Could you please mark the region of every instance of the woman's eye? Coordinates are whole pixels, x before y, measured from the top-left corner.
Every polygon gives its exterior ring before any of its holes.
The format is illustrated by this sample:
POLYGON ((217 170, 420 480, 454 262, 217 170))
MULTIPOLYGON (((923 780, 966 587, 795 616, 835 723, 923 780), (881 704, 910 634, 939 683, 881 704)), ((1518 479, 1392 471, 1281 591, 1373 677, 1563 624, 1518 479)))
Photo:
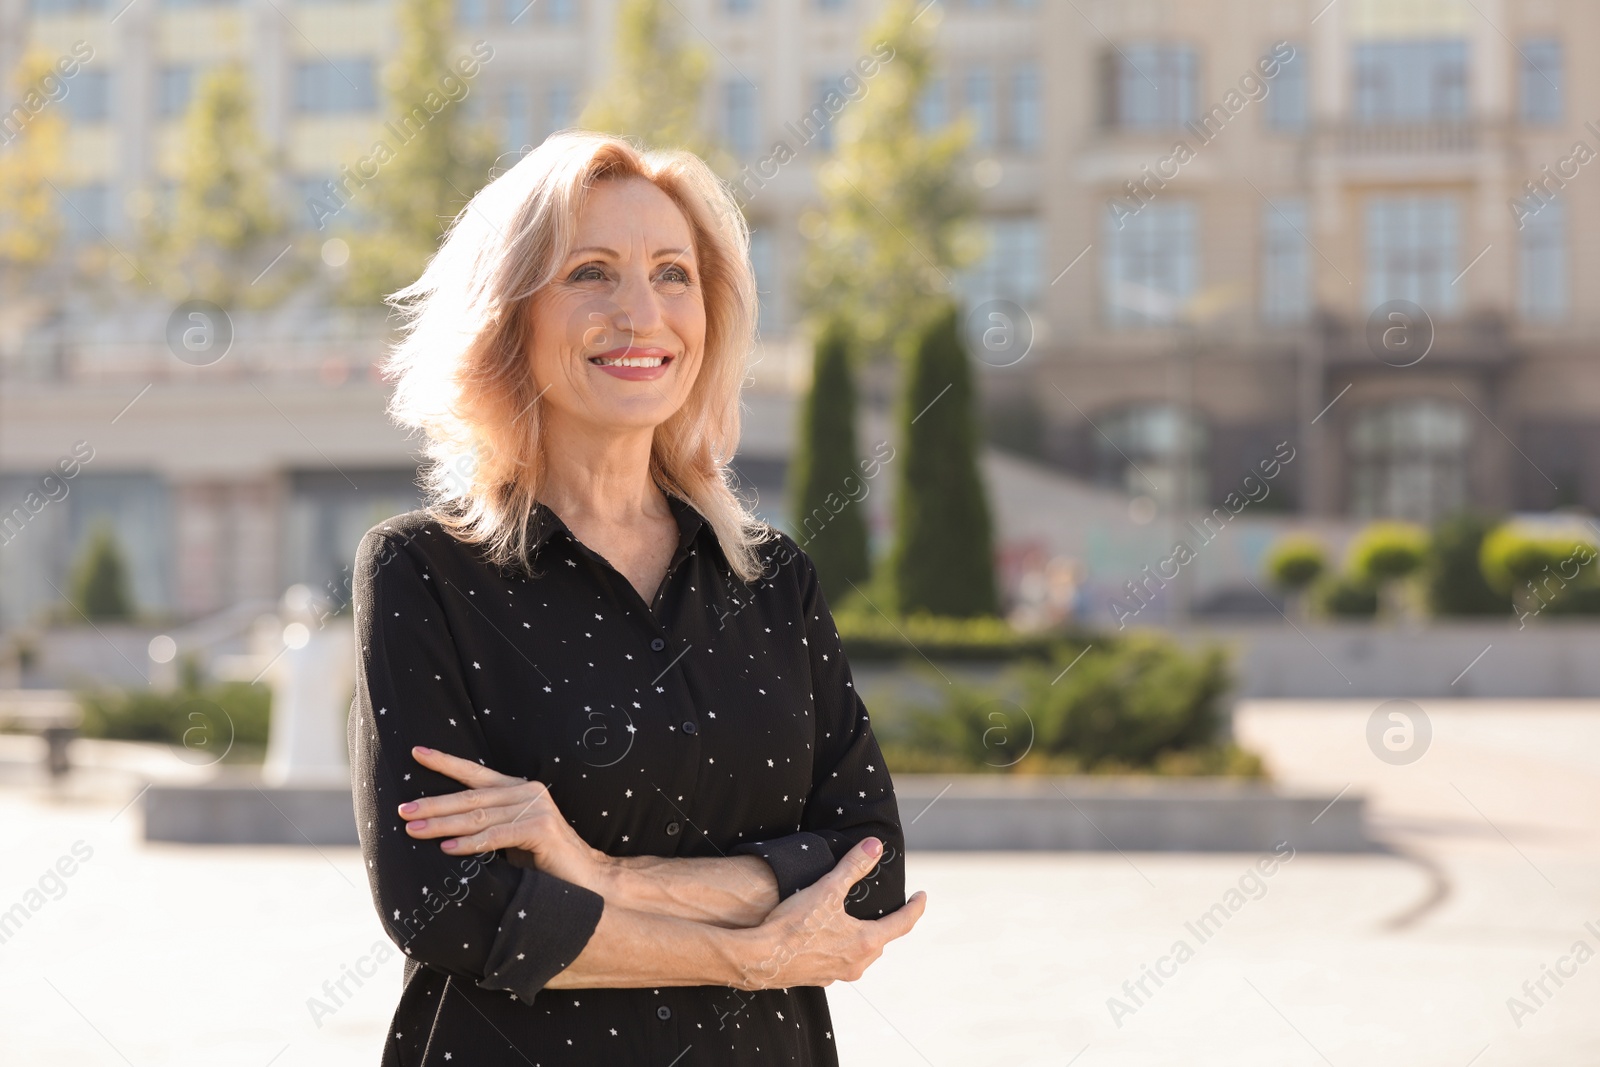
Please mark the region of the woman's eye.
POLYGON ((686 285, 689 281, 688 272, 681 266, 673 265, 664 269, 659 276, 662 281, 676 285, 686 285))
POLYGON ((603 280, 605 276, 603 269, 598 264, 585 264, 572 272, 568 279, 574 281, 603 280))

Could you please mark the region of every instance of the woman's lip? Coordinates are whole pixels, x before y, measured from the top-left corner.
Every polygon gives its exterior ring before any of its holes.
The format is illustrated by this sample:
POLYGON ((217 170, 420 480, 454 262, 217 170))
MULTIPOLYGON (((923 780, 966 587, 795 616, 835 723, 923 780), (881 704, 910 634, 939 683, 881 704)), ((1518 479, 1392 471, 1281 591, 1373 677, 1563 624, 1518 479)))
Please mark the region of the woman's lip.
POLYGON ((608 351, 587 358, 587 362, 598 370, 623 380, 646 381, 658 379, 668 371, 675 358, 672 353, 660 348, 639 348, 629 346, 608 351), (603 359, 612 360, 624 358, 657 358, 662 361, 657 366, 625 366, 596 362, 603 359))

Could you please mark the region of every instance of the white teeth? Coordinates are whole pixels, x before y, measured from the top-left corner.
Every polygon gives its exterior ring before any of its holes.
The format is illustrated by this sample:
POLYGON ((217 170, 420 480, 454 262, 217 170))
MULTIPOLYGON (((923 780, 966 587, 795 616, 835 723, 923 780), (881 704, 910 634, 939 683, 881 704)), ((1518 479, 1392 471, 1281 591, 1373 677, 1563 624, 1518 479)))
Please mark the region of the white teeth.
POLYGON ((607 366, 646 367, 650 368, 662 366, 665 357, 638 357, 612 358, 596 357, 592 360, 596 365, 607 366))

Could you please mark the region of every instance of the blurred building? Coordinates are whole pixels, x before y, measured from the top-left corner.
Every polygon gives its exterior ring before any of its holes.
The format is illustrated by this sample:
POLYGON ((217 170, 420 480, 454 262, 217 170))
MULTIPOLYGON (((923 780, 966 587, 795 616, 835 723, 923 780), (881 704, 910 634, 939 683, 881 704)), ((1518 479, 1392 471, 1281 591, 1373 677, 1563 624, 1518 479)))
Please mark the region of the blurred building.
MULTIPOLYGON (((1579 0, 938 0, 924 17, 936 24, 939 75, 918 110, 928 127, 971 116, 986 253, 957 283, 974 317, 974 339, 994 324, 1029 341, 1027 358, 979 359, 998 438, 1069 476, 1126 494, 1167 519, 1210 510, 1287 440, 1297 451, 1257 511, 1341 518, 1600 505, 1600 314, 1576 297, 1600 283, 1600 253, 1571 236, 1600 210, 1600 75, 1582 74, 1580 46, 1600 29, 1600 9, 1579 0)), ((142 319, 95 324, 59 317, 0 334, 0 512, 82 438, 97 449, 66 499, 43 509, 0 554, 0 620, 14 621, 48 599, 84 530, 103 514, 120 526, 147 606, 195 615, 299 581, 336 582, 360 528, 412 500, 413 447, 383 419, 374 325, 300 311, 236 323, 236 350, 200 374, 167 352, 165 307, 142 319)), ((204 67, 242 57, 255 76, 263 132, 286 163, 285 203, 309 232, 319 191, 369 149, 382 109, 381 69, 397 38, 388 0, 0 0, 0 63, 9 68, 29 46, 57 56, 86 40, 95 49, 61 104, 71 116, 67 219, 76 241, 126 240, 176 171, 180 116, 204 67)), ((709 129, 755 168, 781 139, 796 157, 746 189, 764 305, 745 472, 777 514, 794 390, 806 379, 793 293, 805 242, 799 227, 835 132, 821 101, 851 73, 879 4, 865 0, 675 0, 714 69, 703 105, 709 129)), ((462 105, 499 131, 509 154, 574 121, 591 89, 608 75, 617 0, 458 0, 459 51, 482 39, 494 49, 462 105)))

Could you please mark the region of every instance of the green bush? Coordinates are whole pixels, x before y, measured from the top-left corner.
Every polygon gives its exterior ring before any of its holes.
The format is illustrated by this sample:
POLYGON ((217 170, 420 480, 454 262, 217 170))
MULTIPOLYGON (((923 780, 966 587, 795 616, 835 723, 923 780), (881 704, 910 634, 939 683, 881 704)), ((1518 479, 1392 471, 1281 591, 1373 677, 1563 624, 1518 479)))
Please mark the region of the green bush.
POLYGON ((1528 596, 1526 583, 1533 582, 1536 587, 1552 575, 1565 580, 1570 574, 1573 584, 1586 585, 1595 582, 1595 547, 1585 540, 1562 536, 1540 537, 1506 524, 1484 536, 1480 550, 1480 564, 1484 578, 1497 592, 1515 597, 1528 596))
POLYGON ((1062 644, 1051 663, 1019 666, 995 690, 1019 692, 1020 700, 997 699, 990 690, 956 683, 939 707, 914 709, 901 729, 890 731, 884 743, 886 757, 898 771, 1129 772, 1261 775, 1261 761, 1239 749, 1217 743, 1222 699, 1231 684, 1222 651, 1185 652, 1169 639, 1145 634, 1111 640, 1098 638, 1086 653, 1082 644, 1062 644))
POLYGON ((220 755, 231 749, 236 756, 266 746, 270 714, 270 691, 267 687, 237 681, 201 687, 185 686, 166 694, 144 689, 95 690, 79 694, 84 710, 82 734, 87 737, 164 743, 183 746, 194 751, 220 755))
POLYGON ((1335 617, 1375 617, 1378 611, 1379 599, 1377 587, 1371 581, 1351 575, 1336 575, 1324 578, 1313 589, 1314 602, 1322 614, 1335 617))
POLYGON ((1325 547, 1314 538, 1303 536, 1291 536, 1279 540, 1270 552, 1266 562, 1267 576, 1274 585, 1292 593, 1301 591, 1313 584, 1326 571, 1327 561, 1325 547))
POLYGON ((1097 654, 1093 649, 1063 676, 1060 672, 1072 661, 1064 657, 1051 667, 1026 669, 1023 680, 1024 703, 1035 717, 1039 743, 1047 754, 1073 754, 1089 768, 1108 760, 1132 767, 1150 767, 1163 752, 1203 747, 1214 742, 1220 722, 1220 702, 1230 686, 1225 655, 1217 648, 1194 654, 1184 652, 1167 638, 1136 634, 1097 654))
POLYGON ((1478 515, 1464 514, 1442 520, 1433 531, 1423 577, 1427 600, 1433 614, 1444 616, 1503 615, 1511 611, 1511 600, 1507 592, 1496 592, 1485 579, 1480 559, 1483 540, 1497 525, 1495 521, 1478 515))
POLYGON ((877 662, 907 660, 922 662, 924 656, 934 660, 985 661, 1048 658, 1062 639, 1060 635, 1021 633, 998 617, 990 616, 962 619, 919 613, 890 620, 869 606, 851 601, 834 616, 846 653, 852 662, 877 662))
POLYGON ((108 524, 97 525, 75 569, 72 580, 72 602, 80 614, 91 621, 124 621, 133 617, 134 609, 127 576, 127 569, 113 530, 108 524))
POLYGON ((1353 575, 1375 585, 1405 577, 1417 571, 1425 560, 1429 544, 1428 535, 1423 528, 1410 523, 1380 522, 1367 526, 1350 547, 1349 568, 1353 575))

